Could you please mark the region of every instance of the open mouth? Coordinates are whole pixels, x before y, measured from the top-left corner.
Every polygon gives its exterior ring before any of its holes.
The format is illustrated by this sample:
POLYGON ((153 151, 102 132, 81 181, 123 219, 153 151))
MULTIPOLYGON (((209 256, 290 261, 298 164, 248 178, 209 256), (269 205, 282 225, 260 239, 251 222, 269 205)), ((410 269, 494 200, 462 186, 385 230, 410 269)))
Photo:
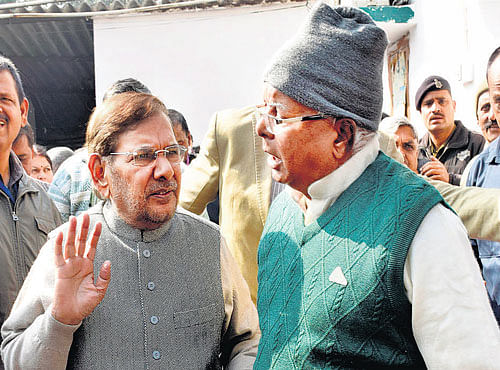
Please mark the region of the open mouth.
POLYGON ((3 126, 7 125, 9 120, 7 116, 2 112, 0 115, 0 126, 3 126))
POLYGON ((267 159, 268 166, 274 169, 280 166, 282 162, 283 161, 279 158, 269 153, 266 154, 268 154, 267 159))
POLYGON ((155 191, 150 193, 149 196, 156 197, 164 197, 170 194, 171 193, 173 193, 175 189, 158 189, 160 190, 155 190, 155 191))
POLYGON ((155 184, 157 185, 152 184, 147 191, 148 197, 159 198, 163 198, 161 199, 167 198, 172 194, 174 194, 177 188, 177 184, 176 183, 172 181, 173 182, 169 182, 161 184, 155 184))

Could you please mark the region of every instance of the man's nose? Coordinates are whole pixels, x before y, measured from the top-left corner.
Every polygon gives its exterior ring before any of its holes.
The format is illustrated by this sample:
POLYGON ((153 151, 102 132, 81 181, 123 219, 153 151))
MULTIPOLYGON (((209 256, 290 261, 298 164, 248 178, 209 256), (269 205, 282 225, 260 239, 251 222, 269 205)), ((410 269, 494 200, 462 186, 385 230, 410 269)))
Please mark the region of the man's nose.
POLYGON ((496 121, 496 117, 493 108, 492 110, 491 106, 488 112, 488 119, 493 122, 494 121, 496 121))
POLYGON ((266 118, 262 115, 257 114, 256 117, 257 120, 256 125, 256 132, 260 137, 265 138, 271 139, 274 138, 274 134, 268 129, 265 120, 266 118))
POLYGON ((174 175, 174 170, 173 166, 176 165, 180 165, 180 163, 178 164, 173 164, 166 158, 163 155, 159 155, 156 160, 155 163, 153 172, 153 176, 155 179, 159 179, 163 177, 168 180, 172 178, 174 175))
POLYGON ((441 106, 438 101, 434 101, 432 107, 432 111, 435 112, 440 112, 441 110, 441 106))

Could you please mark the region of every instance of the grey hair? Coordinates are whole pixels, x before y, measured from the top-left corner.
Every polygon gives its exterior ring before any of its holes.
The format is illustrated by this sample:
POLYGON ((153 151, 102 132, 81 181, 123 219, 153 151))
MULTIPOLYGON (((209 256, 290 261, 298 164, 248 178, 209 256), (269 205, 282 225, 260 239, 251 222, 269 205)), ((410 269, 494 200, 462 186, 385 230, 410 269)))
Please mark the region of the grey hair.
POLYGON ((406 117, 401 116, 399 117, 387 117, 381 121, 379 126, 379 130, 389 134, 394 135, 399 128, 405 126, 410 128, 414 139, 418 139, 418 136, 414 127, 411 123, 406 117))
POLYGON ((356 129, 354 138, 353 147, 353 154, 355 154, 365 147, 364 146, 373 138, 377 136, 377 132, 372 130, 361 127, 358 125, 356 125, 356 129))

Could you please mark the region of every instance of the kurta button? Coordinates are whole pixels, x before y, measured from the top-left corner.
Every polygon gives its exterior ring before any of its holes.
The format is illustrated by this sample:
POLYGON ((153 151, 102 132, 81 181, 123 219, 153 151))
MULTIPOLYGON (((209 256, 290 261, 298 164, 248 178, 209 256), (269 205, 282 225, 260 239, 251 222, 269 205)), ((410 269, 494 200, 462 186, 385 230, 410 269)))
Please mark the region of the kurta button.
POLYGON ((149 250, 148 249, 144 249, 146 250, 143 250, 143 256, 147 258, 149 258, 151 254, 149 250))
POLYGON ((155 283, 153 282, 148 282, 147 287, 150 291, 154 290, 155 288, 155 283))
POLYGON ((155 351, 152 352, 152 355, 155 360, 159 360, 161 357, 161 356, 160 352, 155 350, 155 351))
POLYGON ((156 316, 151 316, 150 321, 153 325, 155 325, 159 322, 159 318, 156 316))

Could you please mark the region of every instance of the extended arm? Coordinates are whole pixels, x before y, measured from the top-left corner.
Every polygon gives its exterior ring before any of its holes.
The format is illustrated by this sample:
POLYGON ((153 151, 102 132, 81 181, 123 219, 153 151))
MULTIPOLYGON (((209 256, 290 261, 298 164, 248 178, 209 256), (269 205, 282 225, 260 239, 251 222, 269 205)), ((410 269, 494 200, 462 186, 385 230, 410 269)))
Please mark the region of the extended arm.
POLYGON ((252 369, 257 352, 260 335, 257 310, 251 299, 249 289, 234 259, 226 246, 223 238, 221 238, 221 275, 224 297, 226 322, 225 320, 225 332, 223 337, 222 350, 223 361, 227 364, 227 369, 252 369))
POLYGON ((455 210, 465 226, 471 238, 485 239, 486 240, 500 241, 500 189, 490 189, 474 187, 461 187, 435 180, 427 179, 441 194, 451 207, 455 210))
POLYGON ((217 112, 212 120, 208 131, 201 146, 200 153, 187 168, 182 176, 182 184, 179 204, 181 207, 197 214, 201 214, 206 207, 206 205, 215 199, 218 191, 220 166, 219 159, 219 149, 217 143, 217 112))

